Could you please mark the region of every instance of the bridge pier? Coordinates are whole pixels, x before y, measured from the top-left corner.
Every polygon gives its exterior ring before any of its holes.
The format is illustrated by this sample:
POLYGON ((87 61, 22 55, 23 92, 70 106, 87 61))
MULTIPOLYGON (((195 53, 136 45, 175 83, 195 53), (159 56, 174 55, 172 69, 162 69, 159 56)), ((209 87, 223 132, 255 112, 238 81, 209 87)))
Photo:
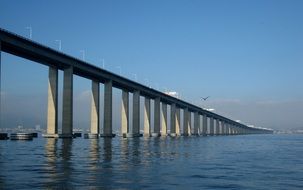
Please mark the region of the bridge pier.
POLYGON ((151 102, 149 98, 145 97, 144 112, 144 136, 149 137, 151 136, 151 123, 150 116, 151 118, 150 111, 150 102, 151 102))
POLYGON ((137 90, 133 92, 133 122, 132 135, 135 137, 139 137, 140 135, 140 91, 137 90))
POLYGON ((230 135, 230 124, 228 123, 226 123, 226 130, 225 128, 226 132, 226 135, 230 135))
POLYGON ((170 136, 176 136, 180 135, 180 108, 177 108, 175 103, 174 103, 172 104, 171 105, 171 121, 170 136))
POLYGON ((222 135, 222 120, 218 120, 218 135, 222 135))
POLYGON ((64 69, 63 97, 63 106, 62 125, 62 134, 59 135, 59 137, 64 138, 72 138, 73 126, 73 67, 71 66, 69 67, 64 69))
POLYGON ((44 136, 47 137, 58 137, 58 69, 54 67, 49 67, 48 82, 48 99, 47 118, 47 134, 44 136))
POLYGON ((193 135, 199 135, 200 121, 200 116, 198 112, 195 112, 194 115, 194 128, 193 135))
POLYGON ((221 133, 222 135, 226 135, 225 132, 225 123, 222 119, 221 124, 221 133))
POLYGON ((172 136, 176 136, 176 104, 171 104, 171 115, 170 120, 171 118, 170 126, 171 124, 170 129, 170 135, 172 136))
POLYGON ((210 117, 210 129, 209 134, 213 136, 214 134, 214 118, 212 117, 210 117))
POLYGON ((234 135, 235 135, 235 126, 233 125, 231 125, 231 134, 234 135))
POLYGON ((180 116, 180 108, 177 107, 176 110, 176 133, 179 137, 181 135, 180 130, 180 121, 181 123, 180 116))
POLYGON ((1 88, 2 86, 1 85, 2 81, 1 83, 2 79, 2 72, 1 67, 2 69, 2 64, 1 60, 2 61, 1 57, 2 51, 2 42, 0 41, 0 129, 2 126, 2 111, 1 113, 2 106, 1 101, 2 97, 2 93, 1 92, 2 92, 2 88, 1 88))
POLYGON ((231 124, 227 123, 226 128, 226 135, 230 135, 230 125, 231 124))
POLYGON ((92 94, 91 99, 91 126, 90 133, 94 136, 98 138, 99 132, 99 104, 100 90, 100 86, 98 81, 92 81, 92 86, 91 90, 92 94))
POLYGON ((202 116, 202 124, 203 122, 202 129, 202 135, 204 135, 204 137, 207 133, 207 117, 204 113, 202 116))
POLYGON ((160 129, 160 118, 161 120, 160 113, 160 98, 158 97, 159 98, 155 98, 154 101, 154 131, 152 135, 155 136, 161 136, 160 129))
POLYGON ((122 90, 122 98, 121 115, 121 133, 123 137, 127 137, 125 136, 130 132, 129 129, 129 92, 125 90, 122 90))
POLYGON ((216 119, 215 133, 215 135, 220 135, 219 129, 220 125, 219 127, 220 123, 219 119, 216 119))
POLYGON ((186 136, 190 135, 189 130, 190 130, 189 117, 190 111, 189 113, 188 108, 185 108, 183 111, 183 135, 186 136))
POLYGON ((161 134, 162 136, 166 136, 167 134, 167 105, 164 103, 162 103, 162 113, 161 111, 162 116, 162 120, 161 125, 162 123, 161 134))
POLYGON ((104 126, 103 132, 104 133, 99 136, 104 137, 114 137, 114 135, 112 132, 112 80, 107 80, 109 81, 105 81, 104 86, 104 119, 103 124, 104 122, 103 128, 104 126))

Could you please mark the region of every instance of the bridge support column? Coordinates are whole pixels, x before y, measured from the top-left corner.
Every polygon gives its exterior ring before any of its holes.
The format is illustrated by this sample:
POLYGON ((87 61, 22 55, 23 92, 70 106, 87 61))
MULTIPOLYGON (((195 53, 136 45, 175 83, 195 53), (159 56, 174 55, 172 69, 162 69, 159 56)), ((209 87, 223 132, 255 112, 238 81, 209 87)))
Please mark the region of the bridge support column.
POLYGON ((231 135, 231 124, 228 124, 227 127, 227 135, 231 135))
POLYGON ((53 67, 49 67, 48 84, 48 100, 47 119, 47 134, 43 136, 45 137, 58 137, 58 69, 53 67))
POLYGON ((210 117, 210 135, 214 135, 214 118, 212 117, 210 117))
POLYGON ((228 126, 228 134, 231 135, 233 134, 232 127, 230 123, 228 126))
POLYGON ((127 133, 129 133, 129 92, 125 90, 122 90, 122 98, 121 115, 121 132, 123 137, 126 137, 127 133))
POLYGON ((181 135, 180 130, 180 108, 176 108, 176 119, 175 117, 176 121, 176 133, 177 135, 181 135))
POLYGON ((189 134, 189 129, 188 131, 189 127, 189 113, 188 108, 185 108, 183 111, 183 134, 184 136, 188 136, 189 134))
POLYGON ((104 124, 103 134, 101 134, 101 137, 114 137, 114 135, 112 132, 112 80, 109 80, 104 83, 104 122, 103 120, 104 124))
POLYGON ((247 133, 247 129, 243 128, 242 131, 243 129, 243 134, 246 135, 247 133))
POLYGON ((63 96, 63 106, 62 125, 62 133, 60 136, 60 137, 65 138, 72 138, 73 126, 73 67, 71 66, 68 68, 64 69, 64 73, 63 96))
POLYGON ((194 115, 194 130, 193 134, 195 135, 199 135, 200 121, 200 116, 198 112, 195 112, 194 115))
POLYGON ((202 122, 203 120, 202 124, 203 122, 202 129, 202 135, 206 135, 207 133, 207 116, 205 115, 202 116, 202 122))
POLYGON ((171 118, 170 126, 171 124, 170 129, 170 135, 172 136, 176 136, 176 104, 171 104, 171 115, 170 120, 171 118))
POLYGON ((149 137, 151 136, 151 127, 150 116, 151 118, 150 113, 150 99, 146 97, 145 96, 144 112, 144 136, 149 137))
POLYGON ((225 123, 222 119, 221 124, 221 133, 222 135, 226 135, 225 132, 225 123))
POLYGON ((92 86, 91 93, 92 91, 91 102, 91 126, 90 133, 98 137, 99 133, 99 98, 100 100, 99 82, 97 81, 92 81, 92 86))
POLYGON ((154 131, 153 136, 161 136, 160 131, 160 118, 161 120, 160 113, 160 98, 155 98, 154 103, 154 131))
POLYGON ((219 120, 219 130, 218 128, 219 132, 219 135, 223 135, 223 130, 222 125, 223 121, 221 120, 219 120))
POLYGON ((224 122, 224 126, 223 129, 224 135, 228 135, 228 123, 226 122, 224 122))
POLYGON ((1 87, 2 72, 1 68, 2 68, 1 60, 2 48, 2 44, 1 43, 3 42, 0 41, 0 129, 2 126, 2 111, 1 113, 2 106, 1 102, 2 96, 2 87, 1 89, 2 85, 1 87))
POLYGON ((133 92, 133 125, 132 132, 134 137, 139 137, 140 135, 140 91, 137 90, 133 92))
POLYGON ((220 135, 220 120, 218 119, 216 119, 216 130, 215 135, 220 135))
POLYGON ((227 130, 227 135, 231 135, 231 124, 229 122, 227 125, 226 132, 227 130))
POLYGON ((167 105, 164 103, 162 103, 162 113, 161 111, 162 115, 162 124, 161 122, 162 126, 161 133, 162 136, 166 136, 167 134, 167 105))

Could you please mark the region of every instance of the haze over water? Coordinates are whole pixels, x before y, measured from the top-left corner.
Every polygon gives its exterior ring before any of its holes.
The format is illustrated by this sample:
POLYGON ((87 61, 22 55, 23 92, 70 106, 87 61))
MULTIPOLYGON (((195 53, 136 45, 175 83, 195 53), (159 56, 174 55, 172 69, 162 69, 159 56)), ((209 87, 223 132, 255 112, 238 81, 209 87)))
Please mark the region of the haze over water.
POLYGON ((303 153, 303 135, 241 135, 239 136, 221 136, 209 137, 149 138, 122 139, 118 137, 111 139, 90 140, 81 138, 73 139, 50 139, 38 138, 31 141, 0 141, 0 189, 30 189, 34 188, 41 189, 89 189, 187 189, 303 189, 303 161, 301 157, 303 153))

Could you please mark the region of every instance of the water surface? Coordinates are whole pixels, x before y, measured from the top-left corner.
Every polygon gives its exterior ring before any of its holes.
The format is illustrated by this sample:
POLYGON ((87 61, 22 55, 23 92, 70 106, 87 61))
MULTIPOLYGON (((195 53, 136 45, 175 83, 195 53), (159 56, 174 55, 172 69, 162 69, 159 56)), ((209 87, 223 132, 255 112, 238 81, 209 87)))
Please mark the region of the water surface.
POLYGON ((148 138, 122 139, 118 137, 111 139, 50 139, 38 138, 31 141, 0 141, 0 189, 107 189, 233 189, 303 189, 303 135, 248 135, 244 136, 220 136, 210 137, 148 138))

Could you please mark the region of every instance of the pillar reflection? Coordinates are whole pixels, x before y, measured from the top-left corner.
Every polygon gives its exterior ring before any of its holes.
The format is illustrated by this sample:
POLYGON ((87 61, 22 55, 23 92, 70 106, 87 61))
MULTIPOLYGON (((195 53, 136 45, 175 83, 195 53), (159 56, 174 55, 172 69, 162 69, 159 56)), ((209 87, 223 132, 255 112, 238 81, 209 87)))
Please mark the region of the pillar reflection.
POLYGON ((46 141, 44 149, 45 149, 45 156, 46 162, 45 169, 47 172, 48 177, 45 183, 45 187, 48 188, 52 187, 52 186, 56 185, 56 181, 58 177, 57 168, 57 147, 58 139, 56 138, 47 138, 46 141))

